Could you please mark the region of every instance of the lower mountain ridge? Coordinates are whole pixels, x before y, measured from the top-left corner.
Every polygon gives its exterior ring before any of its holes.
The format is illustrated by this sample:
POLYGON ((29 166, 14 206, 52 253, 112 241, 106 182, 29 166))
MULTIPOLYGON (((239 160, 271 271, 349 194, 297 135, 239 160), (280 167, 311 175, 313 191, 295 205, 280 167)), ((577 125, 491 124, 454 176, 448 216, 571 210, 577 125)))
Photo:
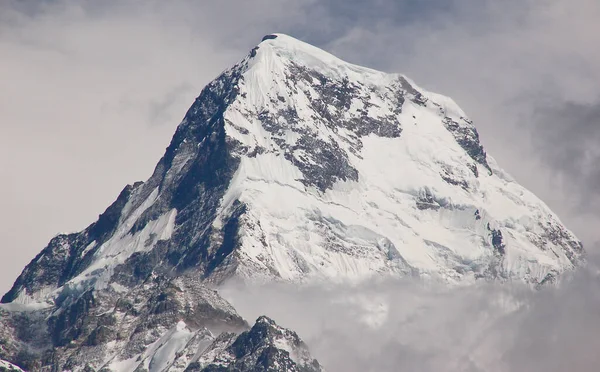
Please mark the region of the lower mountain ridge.
POLYGON ((126 186, 112 205, 82 232, 57 235, 26 267, 0 305, 0 370, 63 371, 323 371, 296 333, 281 327, 264 315, 251 326, 213 288, 232 278, 256 282, 283 281, 298 283, 326 281, 353 282, 376 276, 410 276, 456 284, 480 280, 521 281, 539 286, 584 263, 583 245, 545 204, 506 174, 482 147, 475 126, 451 99, 424 90, 402 75, 385 73, 347 63, 317 48, 282 34, 267 35, 245 58, 206 86, 188 111, 149 180, 126 186))
MULTIPOLYGON (((103 290, 89 291, 76 298, 68 298, 54 306, 44 307, 11 304, 0 307, 0 354, 26 370, 73 371, 258 371, 323 371, 319 363, 310 356, 306 346, 296 333, 280 327, 272 320, 263 315, 251 328, 236 312, 234 308, 217 293, 191 277, 167 279, 163 276, 151 275, 142 283, 130 288, 115 285, 103 290)), ((11 364, 0 366, 10 371, 11 364)))

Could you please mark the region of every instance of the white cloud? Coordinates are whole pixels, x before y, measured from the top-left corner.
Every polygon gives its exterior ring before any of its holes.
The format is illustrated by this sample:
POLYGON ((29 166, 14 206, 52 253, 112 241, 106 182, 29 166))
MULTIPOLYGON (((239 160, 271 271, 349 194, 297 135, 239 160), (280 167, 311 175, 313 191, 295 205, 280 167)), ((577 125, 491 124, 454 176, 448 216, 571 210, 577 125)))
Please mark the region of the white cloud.
POLYGON ((494 372, 517 371, 544 372, 572 370, 584 372, 597 370, 597 349, 600 345, 597 335, 600 330, 600 276, 591 270, 581 272, 559 287, 535 291, 518 284, 503 284, 481 283, 477 286, 453 288, 409 280, 393 281, 373 281, 354 286, 334 285, 296 286, 289 284, 272 284, 264 286, 230 285, 221 292, 245 318, 252 320, 265 312, 280 324, 296 331, 309 346, 312 353, 329 371, 461 371, 479 371, 494 372))

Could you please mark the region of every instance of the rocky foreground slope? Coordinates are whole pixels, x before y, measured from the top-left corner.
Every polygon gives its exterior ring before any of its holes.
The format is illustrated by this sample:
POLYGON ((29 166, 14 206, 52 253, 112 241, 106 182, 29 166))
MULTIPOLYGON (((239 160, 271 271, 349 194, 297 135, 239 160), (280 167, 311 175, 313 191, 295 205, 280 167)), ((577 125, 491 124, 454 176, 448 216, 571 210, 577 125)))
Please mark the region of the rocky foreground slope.
POLYGON ((90 290, 77 297, 59 299, 52 305, 42 307, 12 303, 0 308, 0 355, 27 370, 70 371, 306 371, 322 371, 318 362, 312 359, 305 345, 295 333, 280 327, 267 317, 260 317, 251 328, 219 294, 190 277, 167 278, 162 275, 151 274, 143 283, 130 287, 121 287, 115 284, 103 290, 90 290))

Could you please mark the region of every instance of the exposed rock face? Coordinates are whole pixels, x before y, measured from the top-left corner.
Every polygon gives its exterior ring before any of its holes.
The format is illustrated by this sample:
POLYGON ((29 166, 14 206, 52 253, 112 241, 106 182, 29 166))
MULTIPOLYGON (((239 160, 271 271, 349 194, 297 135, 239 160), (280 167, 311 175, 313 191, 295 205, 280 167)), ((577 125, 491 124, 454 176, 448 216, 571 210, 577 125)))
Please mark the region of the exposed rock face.
POLYGON ((3 342, 1 355, 27 370, 114 371, 168 371, 211 370, 264 371, 286 370, 293 371, 320 371, 320 365, 311 358, 304 344, 295 333, 278 326, 270 319, 261 317, 249 331, 247 323, 217 293, 190 277, 172 279, 156 276, 132 289, 114 283, 108 290, 86 292, 76 299, 72 299, 53 308, 37 309, 15 306, 2 310, 1 335, 3 342), (288 369, 276 369, 279 364, 288 369), (223 351, 214 352, 223 345, 223 351), (226 364, 223 359, 228 352, 226 364), (225 347, 223 340, 230 342, 225 347))
MULTIPOLYGON (((197 366, 207 365, 197 371, 262 371, 319 372, 323 370, 316 360, 311 357, 306 347, 296 333, 280 327, 272 320, 264 316, 259 318, 251 329, 237 336, 233 334, 223 334, 207 348, 197 362, 197 366), (211 363, 206 365, 206 361, 211 363)), ((193 365, 188 370, 195 370, 193 365)))
POLYGON ((20 368, 11 363, 7 362, 3 360, 0 360, 0 372, 20 372, 24 371, 20 368))
POLYGON ((29 370, 134 371, 265 371, 270 370, 317 371, 321 368, 309 355, 298 336, 261 317, 251 329, 232 307, 205 285, 219 283, 233 276, 251 280, 286 280, 300 282, 322 279, 357 280, 373 275, 412 275, 452 282, 480 279, 519 280, 542 284, 583 262, 582 244, 541 201, 507 176, 484 150, 474 125, 451 99, 421 89, 403 75, 389 74, 346 63, 327 53, 284 35, 268 35, 248 56, 207 85, 191 106, 149 180, 127 186, 97 221, 82 232, 56 236, 24 270, 1 302, 0 313, 0 357, 29 370))

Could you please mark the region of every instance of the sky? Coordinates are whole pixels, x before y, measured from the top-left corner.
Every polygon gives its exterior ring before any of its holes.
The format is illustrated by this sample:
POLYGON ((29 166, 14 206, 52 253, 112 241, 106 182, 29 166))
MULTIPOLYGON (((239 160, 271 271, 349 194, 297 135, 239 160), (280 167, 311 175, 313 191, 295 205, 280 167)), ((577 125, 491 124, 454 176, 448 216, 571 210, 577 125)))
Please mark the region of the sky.
POLYGON ((352 0, 227 0, 216 2, 183 1, 0 0, 0 193, 0 292, 5 292, 23 268, 56 234, 81 230, 94 221, 127 184, 148 178, 185 112, 206 83, 247 54, 267 33, 282 32, 316 45, 348 61, 386 71, 404 73, 422 87, 452 97, 474 120, 486 150, 515 178, 545 201, 592 251, 600 238, 600 166, 600 48, 600 3, 596 0, 507 0, 502 2, 483 0, 376 0, 367 2, 352 0))

